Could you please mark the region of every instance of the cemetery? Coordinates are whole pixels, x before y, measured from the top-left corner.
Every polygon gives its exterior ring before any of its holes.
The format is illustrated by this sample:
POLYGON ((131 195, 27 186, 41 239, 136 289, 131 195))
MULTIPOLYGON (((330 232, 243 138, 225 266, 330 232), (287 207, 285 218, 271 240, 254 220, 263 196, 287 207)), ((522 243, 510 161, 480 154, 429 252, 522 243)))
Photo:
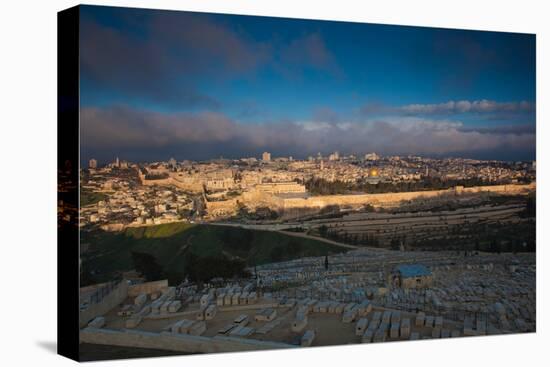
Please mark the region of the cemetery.
POLYGON ((115 307, 90 319, 81 330, 82 342, 144 347, 145 340, 150 340, 151 348, 161 345, 170 350, 192 352, 216 352, 316 346, 432 339, 535 331, 535 254, 467 254, 452 252, 408 252, 377 249, 359 249, 328 257, 328 268, 324 258, 307 258, 258 266, 253 279, 235 280, 221 285, 183 283, 174 287, 165 282, 161 286, 149 287, 146 283, 121 287, 126 292, 115 307))

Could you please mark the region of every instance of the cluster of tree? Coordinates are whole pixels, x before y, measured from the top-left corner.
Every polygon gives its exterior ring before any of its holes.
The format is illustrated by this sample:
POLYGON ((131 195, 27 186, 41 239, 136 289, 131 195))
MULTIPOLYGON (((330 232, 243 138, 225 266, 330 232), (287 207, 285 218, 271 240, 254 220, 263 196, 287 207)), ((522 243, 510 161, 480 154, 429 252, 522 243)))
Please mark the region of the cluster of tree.
POLYGON ((296 241, 292 240, 285 244, 273 247, 270 252, 270 261, 275 262, 285 261, 294 258, 298 257, 301 251, 299 244, 296 241))
POLYGON ((289 228, 285 229, 285 231, 292 232, 297 232, 302 233, 307 231, 302 227, 292 227, 294 228, 289 228))
POLYGON ((536 216, 536 196, 532 195, 531 195, 527 198, 525 210, 520 214, 521 217, 526 218, 535 218, 536 216))
POLYGON ((344 194, 350 192, 350 184, 337 180, 331 182, 321 178, 312 178, 305 182, 306 189, 311 193, 315 195, 329 195, 344 194))
POLYGON ((236 259, 231 259, 221 256, 212 256, 200 257, 190 252, 185 255, 183 267, 183 272, 176 273, 167 271, 161 266, 153 255, 146 253, 136 252, 132 252, 132 258, 135 269, 138 272, 148 281, 153 281, 161 279, 168 279, 170 284, 175 284, 179 283, 185 278, 197 282, 207 282, 215 278, 222 278, 226 279, 239 278, 247 278, 252 275, 245 269, 246 265, 244 261, 236 259))
POLYGON ((476 226, 462 230, 458 229, 450 231, 444 238, 433 238, 417 240, 407 244, 407 249, 436 251, 439 250, 477 251, 497 253, 506 252, 532 252, 536 251, 535 224, 533 221, 528 223, 508 224, 496 224, 481 226, 476 226))
POLYGON ((95 276, 85 263, 83 262, 80 267, 80 285, 81 287, 97 283, 97 280, 95 276))
POLYGON ((153 281, 157 280, 162 279, 164 275, 164 271, 162 266, 158 263, 156 258, 152 255, 148 253, 138 252, 132 252, 131 255, 135 270, 141 274, 147 281, 153 281))
POLYGON ((268 207, 258 207, 255 211, 251 211, 246 208, 242 203, 238 203, 238 216, 252 220, 274 220, 279 218, 279 213, 273 210, 268 207))
POLYGON ((373 183, 366 181, 361 181, 353 183, 348 183, 338 180, 334 181, 330 181, 320 178, 313 178, 304 182, 308 191, 315 195, 326 195, 345 194, 353 192, 378 193, 392 193, 416 191, 423 191, 447 189, 458 186, 470 187, 477 186, 483 186, 506 183, 506 182, 485 181, 480 178, 474 178, 457 180, 453 179, 447 180, 443 180, 437 177, 427 177, 418 181, 384 182, 373 183))
POLYGON ((327 238, 335 241, 352 245, 359 246, 379 247, 380 243, 377 237, 373 234, 366 233, 358 234, 351 234, 346 231, 341 231, 337 229, 328 228, 326 225, 321 225, 318 230, 321 237, 327 238))
POLYGON ((100 201, 108 199, 108 195, 104 193, 98 192, 94 192, 84 189, 80 191, 80 202, 81 206, 85 206, 98 203, 100 201))
POLYGON ((169 174, 167 173, 149 173, 145 175, 145 179, 150 180, 156 180, 165 179, 169 177, 169 174))
POLYGON ((252 276, 246 269, 246 265, 244 261, 237 259, 231 259, 221 256, 210 256, 200 257, 190 252, 185 256, 184 267, 184 275, 190 280, 196 282, 207 282, 215 278, 222 278, 226 279, 239 278, 248 278, 252 276))

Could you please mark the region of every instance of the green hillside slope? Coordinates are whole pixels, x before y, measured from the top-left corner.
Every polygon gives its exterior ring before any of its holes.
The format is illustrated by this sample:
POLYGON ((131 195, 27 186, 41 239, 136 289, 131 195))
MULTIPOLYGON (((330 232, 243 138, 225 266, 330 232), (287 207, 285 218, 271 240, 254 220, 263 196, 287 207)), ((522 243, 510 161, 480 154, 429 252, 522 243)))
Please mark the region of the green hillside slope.
POLYGON ((103 281, 111 279, 118 273, 133 269, 132 252, 147 253, 153 255, 166 272, 180 275, 184 275, 185 258, 221 258, 244 261, 248 266, 258 265, 271 262, 284 261, 307 256, 320 256, 345 251, 342 248, 316 240, 298 238, 279 233, 239 228, 208 225, 194 225, 182 223, 175 223, 148 227, 132 228, 117 233, 98 231, 81 234, 81 241, 89 245, 88 250, 82 256, 83 268, 92 273, 95 281, 103 281))

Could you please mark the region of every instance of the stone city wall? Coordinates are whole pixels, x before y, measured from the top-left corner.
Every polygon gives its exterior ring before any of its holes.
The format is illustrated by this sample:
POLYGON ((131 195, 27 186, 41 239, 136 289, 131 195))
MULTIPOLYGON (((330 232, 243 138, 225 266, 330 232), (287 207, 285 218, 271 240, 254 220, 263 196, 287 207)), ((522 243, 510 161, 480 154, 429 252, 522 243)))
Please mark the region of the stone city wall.
POLYGON ((205 201, 207 211, 209 215, 213 217, 220 216, 228 216, 233 215, 236 211, 238 207, 238 199, 228 199, 230 200, 212 201, 205 201))
POLYGON ((535 184, 527 185, 506 185, 484 186, 465 188, 460 187, 453 189, 426 191, 420 191, 396 193, 371 194, 315 196, 306 198, 285 198, 281 209, 308 208, 314 207, 321 208, 331 205, 352 206, 370 204, 374 206, 383 206, 396 205, 403 201, 426 198, 427 199, 441 196, 465 193, 475 193, 488 192, 502 194, 521 194, 526 193, 536 188, 535 184))
POLYGON ((178 179, 177 174, 169 173, 170 177, 163 179, 149 180, 145 179, 145 175, 140 172, 139 177, 142 185, 147 186, 152 186, 156 185, 161 186, 174 186, 187 191, 198 192, 202 191, 203 187, 203 182, 198 180, 194 180, 190 182, 186 182, 186 180, 178 179))
POLYGON ((284 211, 299 209, 320 209, 329 206, 359 206, 369 204, 376 207, 397 205, 401 202, 419 199, 428 199, 452 195, 458 195, 466 193, 480 193, 484 192, 509 195, 526 193, 534 190, 537 186, 533 183, 526 185, 506 185, 480 186, 467 188, 459 187, 443 190, 421 191, 394 193, 348 195, 333 195, 302 197, 286 197, 255 189, 246 192, 232 199, 207 203, 207 210, 211 216, 228 216, 236 212, 238 203, 241 203, 250 209, 255 209, 261 207, 268 207, 275 210, 284 211))

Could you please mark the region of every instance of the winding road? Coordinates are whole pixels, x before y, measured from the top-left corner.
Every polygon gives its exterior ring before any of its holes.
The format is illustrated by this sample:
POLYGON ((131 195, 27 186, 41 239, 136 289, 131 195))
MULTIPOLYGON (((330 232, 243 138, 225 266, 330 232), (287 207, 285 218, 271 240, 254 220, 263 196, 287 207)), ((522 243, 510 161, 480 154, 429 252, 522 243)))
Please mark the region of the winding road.
POLYGON ((282 229, 278 229, 274 228, 276 226, 268 225, 239 224, 235 223, 209 223, 210 225, 225 226, 237 227, 256 230, 276 232, 295 237, 315 240, 327 243, 344 248, 351 249, 357 249, 361 247, 339 242, 329 239, 321 237, 313 236, 307 234, 302 232, 298 232, 286 231, 282 229))

